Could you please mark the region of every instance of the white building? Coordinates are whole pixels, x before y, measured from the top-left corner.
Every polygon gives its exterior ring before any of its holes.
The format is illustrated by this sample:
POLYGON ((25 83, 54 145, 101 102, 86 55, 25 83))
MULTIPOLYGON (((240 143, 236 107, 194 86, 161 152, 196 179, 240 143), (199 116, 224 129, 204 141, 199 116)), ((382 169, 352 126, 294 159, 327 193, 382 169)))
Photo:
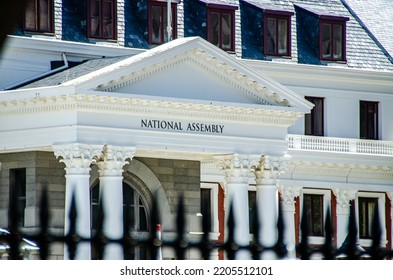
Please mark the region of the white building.
MULTIPOLYGON (((250 216, 255 200, 261 213, 263 245, 269 246, 276 242, 275 227, 279 198, 283 201, 286 227, 286 242, 293 258, 300 233, 299 222, 303 205, 310 212, 311 244, 318 246, 324 241, 323 225, 327 208, 331 209, 335 229, 334 244, 339 248, 346 237, 349 209, 354 206, 357 216, 360 246, 371 246, 370 229, 372 215, 378 207, 382 226, 382 246, 392 250, 393 138, 393 111, 393 66, 391 57, 344 1, 225 1, 196 0, 172 1, 173 41, 167 42, 165 28, 166 2, 145 0, 136 1, 73 1, 49 0, 47 8, 34 16, 26 11, 24 22, 10 35, 0 61, 0 182, 0 227, 8 227, 7 215, 10 189, 18 189, 20 205, 23 215, 23 230, 33 232, 39 226, 38 215, 39 198, 43 187, 48 187, 51 200, 52 230, 57 233, 67 231, 71 196, 75 192, 78 209, 78 233, 90 237, 99 195, 105 203, 105 233, 112 238, 121 237, 123 230, 123 199, 127 202, 125 207, 134 217, 136 231, 148 231, 153 195, 159 198, 164 239, 175 236, 176 204, 181 193, 185 198, 189 239, 199 239, 201 230, 200 213, 211 216, 211 235, 214 240, 224 240, 228 203, 234 203, 236 226, 236 242, 248 245, 250 216), (101 10, 95 10, 93 3, 103 2, 101 10)), ((121 248, 110 246, 106 258, 123 258, 121 248)), ((78 251, 78 259, 92 259, 91 248, 87 245, 78 251)), ((61 245, 52 247, 51 258, 63 258, 64 249, 61 245)), ((146 258, 144 250, 136 250, 135 258, 146 258)), ((163 258, 175 257, 170 249, 163 251, 163 258)), ((198 253, 189 251, 188 258, 200 258, 198 253)), ((248 253, 241 253, 238 258, 249 258, 248 253)), ((221 254, 215 253, 212 258, 223 258, 221 254)))

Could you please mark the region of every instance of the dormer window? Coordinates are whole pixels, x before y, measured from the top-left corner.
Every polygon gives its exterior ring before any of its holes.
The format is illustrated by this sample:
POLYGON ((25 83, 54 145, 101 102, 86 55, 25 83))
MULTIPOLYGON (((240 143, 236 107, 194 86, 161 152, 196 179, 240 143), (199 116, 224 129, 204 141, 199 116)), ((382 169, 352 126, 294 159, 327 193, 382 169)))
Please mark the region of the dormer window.
POLYGON ((117 36, 116 33, 117 26, 116 23, 116 0, 90 0, 89 3, 88 18, 89 16, 88 25, 88 35, 90 38, 110 40, 115 40, 117 36))
POLYGON ((291 56, 291 17, 293 14, 292 12, 276 11, 265 10, 264 15, 264 51, 265 55, 276 56, 291 56))
POLYGON ((149 43, 155 45, 159 45, 169 41, 177 38, 177 7, 176 3, 171 2, 171 13, 170 11, 171 20, 170 24, 171 28, 170 32, 168 32, 168 16, 167 1, 149 1, 148 9, 149 29, 149 43))
POLYGON ((44 33, 54 33, 53 20, 53 0, 29 0, 27 3, 24 16, 24 30, 26 31, 44 33))
POLYGON ((332 20, 328 19, 320 18, 320 60, 339 61, 346 61, 346 20, 332 20))
POLYGON ((207 31, 208 41, 220 48, 227 51, 235 51, 235 10, 238 8, 235 6, 212 4, 208 4, 207 9, 207 31))

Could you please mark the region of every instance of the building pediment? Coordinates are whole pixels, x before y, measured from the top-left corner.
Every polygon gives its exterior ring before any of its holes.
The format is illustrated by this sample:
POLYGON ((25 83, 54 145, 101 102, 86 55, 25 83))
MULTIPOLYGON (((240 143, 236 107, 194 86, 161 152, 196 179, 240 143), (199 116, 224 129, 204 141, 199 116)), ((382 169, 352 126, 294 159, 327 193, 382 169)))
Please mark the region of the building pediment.
POLYGON ((312 105, 296 94, 275 81, 255 71, 234 56, 216 47, 198 36, 191 38, 181 38, 134 56, 125 59, 83 76, 66 82, 64 85, 76 85, 76 91, 92 90, 97 92, 129 94, 140 97, 173 98, 184 101, 189 100, 207 102, 223 102, 243 104, 262 105, 285 107, 292 107, 291 111, 308 112, 312 105))
POLYGON ((266 87, 260 83, 243 74, 239 71, 202 50, 196 48, 182 54, 152 65, 137 71, 133 71, 129 75, 123 76, 104 84, 100 84, 96 89, 100 91, 125 93, 173 98, 238 103, 245 103, 281 106, 290 106, 289 101, 266 87))

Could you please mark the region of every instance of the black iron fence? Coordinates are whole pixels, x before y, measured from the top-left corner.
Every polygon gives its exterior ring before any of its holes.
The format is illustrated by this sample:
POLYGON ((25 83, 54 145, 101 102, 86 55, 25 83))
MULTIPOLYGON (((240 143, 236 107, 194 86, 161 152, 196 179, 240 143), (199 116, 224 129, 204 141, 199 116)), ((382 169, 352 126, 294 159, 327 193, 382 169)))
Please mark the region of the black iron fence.
MULTIPOLYGON (((176 258, 180 260, 185 259, 186 251, 196 247, 201 253, 201 259, 209 259, 212 250, 221 250, 225 252, 227 259, 236 259, 236 254, 241 250, 248 250, 252 259, 261 259, 266 252, 273 252, 277 259, 285 259, 288 255, 287 247, 284 241, 284 223, 280 204, 277 225, 277 240, 275 246, 267 247, 260 243, 259 234, 261 227, 258 222, 254 223, 252 229, 253 240, 246 246, 239 246, 235 241, 234 230, 236 226, 232 207, 230 207, 227 224, 227 240, 221 243, 210 240, 208 228, 209 217, 204 216, 202 220, 203 235, 198 242, 187 240, 185 227, 186 223, 183 199, 179 200, 177 212, 176 224, 177 230, 176 238, 171 240, 162 240, 157 236, 156 225, 160 223, 156 200, 153 204, 149 237, 140 237, 130 234, 133 222, 126 212, 124 219, 124 230, 123 237, 115 240, 107 238, 103 231, 103 223, 105 219, 102 204, 100 204, 96 230, 92 237, 85 238, 78 235, 76 229, 76 222, 78 218, 78 213, 73 198, 69 214, 70 226, 66 235, 55 235, 50 232, 49 223, 49 201, 47 192, 43 190, 39 216, 40 223, 38 232, 34 234, 24 234, 18 226, 20 216, 17 205, 16 196, 12 195, 9 210, 9 234, 0 236, 0 243, 7 244, 9 259, 21 259, 20 245, 25 237, 36 243, 39 248, 39 259, 48 259, 51 245, 55 243, 63 243, 68 249, 68 259, 74 259, 78 249, 78 245, 88 241, 97 255, 97 259, 103 259, 106 246, 111 243, 121 244, 125 259, 132 259, 132 253, 134 248, 143 246, 149 250, 149 256, 157 256, 158 250, 163 247, 171 247, 175 252, 176 258)), ((296 249, 297 258, 305 260, 310 259, 317 254, 323 259, 329 260, 338 259, 372 259, 376 260, 393 258, 393 251, 381 246, 381 238, 382 234, 378 211, 378 207, 376 207, 372 228, 372 245, 365 249, 360 247, 358 243, 357 225, 353 209, 349 217, 348 234, 344 243, 340 248, 336 249, 333 243, 334 230, 329 212, 327 213, 324 228, 324 244, 319 247, 311 246, 308 241, 309 233, 306 215, 307 211, 303 211, 302 221, 300 226, 301 234, 300 242, 296 249)), ((254 221, 259 221, 258 216, 258 211, 255 211, 254 221)))

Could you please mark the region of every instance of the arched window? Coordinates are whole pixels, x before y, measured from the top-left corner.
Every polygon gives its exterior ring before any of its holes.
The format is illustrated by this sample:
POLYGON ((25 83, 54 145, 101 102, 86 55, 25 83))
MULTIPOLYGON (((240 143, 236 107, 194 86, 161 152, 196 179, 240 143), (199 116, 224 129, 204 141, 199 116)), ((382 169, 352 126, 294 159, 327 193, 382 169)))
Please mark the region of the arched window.
MULTIPOLYGON (((127 215, 124 213, 128 213, 128 215, 132 233, 137 235, 137 238, 141 236, 145 233, 149 231, 149 214, 148 205, 144 197, 133 185, 123 182, 123 207, 124 219, 127 215)), ((98 182, 91 189, 91 217, 92 219, 91 223, 93 232, 97 229, 97 225, 99 209, 99 205, 100 187, 98 182)), ((146 248, 140 246, 133 249, 133 251, 129 253, 127 258, 132 259, 148 259, 148 252, 146 248)), ((92 258, 94 259, 96 254, 93 247, 92 258)))

